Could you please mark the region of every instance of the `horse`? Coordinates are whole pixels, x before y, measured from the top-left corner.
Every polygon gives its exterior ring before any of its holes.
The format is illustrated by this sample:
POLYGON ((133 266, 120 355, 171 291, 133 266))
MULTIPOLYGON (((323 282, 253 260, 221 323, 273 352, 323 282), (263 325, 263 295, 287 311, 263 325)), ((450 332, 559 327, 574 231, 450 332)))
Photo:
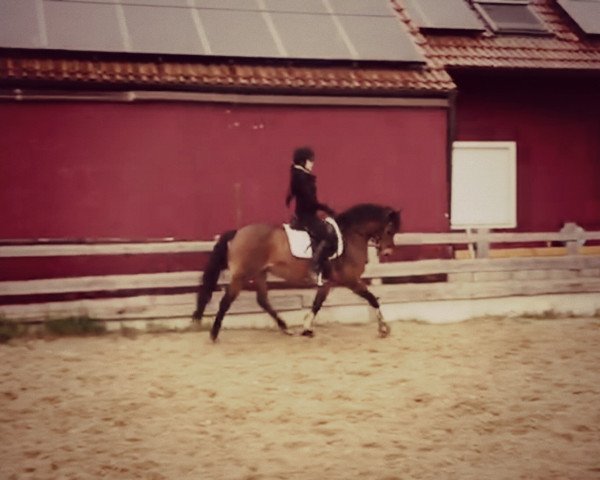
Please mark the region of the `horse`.
MULTIPOLYGON (((195 321, 200 322, 215 289, 222 270, 228 268, 230 272, 230 281, 225 290, 210 332, 213 343, 217 340, 224 316, 245 285, 253 281, 259 306, 269 314, 283 333, 290 334, 286 323, 271 306, 268 299, 267 272, 272 274, 292 284, 306 285, 311 273, 310 260, 297 258, 292 255, 289 242, 283 227, 263 224, 250 224, 239 229, 226 232, 219 237, 208 260, 197 294, 196 309, 192 316, 195 321)), ((343 238, 343 253, 337 258, 331 260, 328 274, 323 284, 319 285, 311 309, 305 318, 302 335, 308 337, 314 336, 313 323, 332 286, 344 286, 367 301, 376 311, 379 336, 386 337, 391 330, 383 318, 378 300, 368 289, 366 284, 361 278, 367 262, 367 249, 370 242, 374 242, 380 256, 388 256, 392 251, 394 234, 400 230, 401 221, 400 212, 390 207, 367 203, 354 206, 334 217, 343 238)))

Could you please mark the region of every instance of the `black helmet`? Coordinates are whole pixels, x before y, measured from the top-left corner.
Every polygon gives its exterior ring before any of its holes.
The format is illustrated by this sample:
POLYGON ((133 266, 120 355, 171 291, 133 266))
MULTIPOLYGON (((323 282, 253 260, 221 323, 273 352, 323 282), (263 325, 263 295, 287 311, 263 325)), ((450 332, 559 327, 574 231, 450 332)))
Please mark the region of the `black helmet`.
POLYGON ((307 160, 314 160, 314 151, 309 147, 300 147, 295 150, 293 156, 293 163, 297 165, 304 165, 307 160))

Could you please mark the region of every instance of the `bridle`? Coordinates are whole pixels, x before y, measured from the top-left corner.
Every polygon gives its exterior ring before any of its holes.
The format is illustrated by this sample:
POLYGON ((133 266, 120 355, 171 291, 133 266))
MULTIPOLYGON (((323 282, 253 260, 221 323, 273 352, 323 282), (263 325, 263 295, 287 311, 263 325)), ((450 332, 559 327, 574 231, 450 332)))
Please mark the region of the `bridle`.
POLYGON ((385 232, 391 224, 391 222, 388 222, 381 230, 381 231, 376 234, 371 236, 368 240, 368 245, 376 247, 378 255, 379 254, 381 253, 381 242, 385 232))

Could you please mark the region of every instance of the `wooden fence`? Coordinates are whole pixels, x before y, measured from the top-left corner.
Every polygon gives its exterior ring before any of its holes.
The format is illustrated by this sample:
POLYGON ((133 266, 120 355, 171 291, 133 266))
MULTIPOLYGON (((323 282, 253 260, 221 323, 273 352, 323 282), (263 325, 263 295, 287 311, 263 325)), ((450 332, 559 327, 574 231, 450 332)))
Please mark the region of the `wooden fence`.
MULTIPOLYGON (((573 224, 567 224, 560 232, 496 233, 483 230, 468 232, 442 233, 402 233, 394 236, 397 247, 440 245, 450 246, 454 252, 453 258, 379 263, 372 251, 364 277, 371 280, 373 290, 382 303, 394 303, 483 298, 558 293, 585 293, 600 292, 600 246, 588 244, 600 241, 600 232, 587 232, 573 224), (402 279, 435 276, 433 281, 411 283, 402 279)), ((35 295, 68 295, 103 291, 103 298, 29 303, 17 302, 0 305, 0 318, 30 322, 37 322, 52 318, 82 315, 107 320, 189 319, 194 307, 194 294, 136 294, 131 292, 148 290, 191 289, 198 285, 201 271, 121 275, 89 276, 70 278, 0 281, 0 297, 13 298, 35 295), (129 292, 129 296, 118 295, 123 291, 129 292)), ((119 241, 73 243, 37 242, 33 244, 17 243, 0 245, 0 257, 47 257, 101 255, 172 254, 187 252, 210 252, 215 242, 162 240, 145 243, 131 243, 119 241)), ((315 289, 274 289, 270 295, 274 308, 281 310, 301 310, 310 307, 315 289)), ((364 304, 363 300, 344 289, 334 289, 325 305, 338 306, 364 304)), ((232 313, 252 313, 260 311, 252 293, 248 291, 232 307, 232 313)), ((209 306, 208 313, 214 312, 220 296, 218 292, 209 306)), ((227 282, 227 272, 223 272, 221 283, 227 282)))

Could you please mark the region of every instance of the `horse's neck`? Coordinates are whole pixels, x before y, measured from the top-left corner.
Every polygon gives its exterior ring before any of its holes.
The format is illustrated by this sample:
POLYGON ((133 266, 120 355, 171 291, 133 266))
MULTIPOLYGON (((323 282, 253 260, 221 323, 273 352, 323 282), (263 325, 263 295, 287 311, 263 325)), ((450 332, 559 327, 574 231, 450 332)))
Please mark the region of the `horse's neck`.
POLYGON ((354 225, 348 228, 342 230, 343 237, 362 249, 363 247, 366 252, 369 241, 374 237, 378 235, 381 229, 381 225, 375 221, 362 222, 364 223, 354 225))
POLYGON ((380 226, 378 222, 373 221, 369 221, 353 226, 348 229, 348 233, 353 232, 363 237, 367 240, 371 238, 376 235, 376 233, 380 230, 380 226))
POLYGON ((343 232, 343 235, 345 247, 344 248, 346 254, 349 250, 355 252, 353 256, 359 255, 359 256, 363 255, 366 263, 368 244, 369 238, 365 235, 353 230, 349 231, 343 232))

